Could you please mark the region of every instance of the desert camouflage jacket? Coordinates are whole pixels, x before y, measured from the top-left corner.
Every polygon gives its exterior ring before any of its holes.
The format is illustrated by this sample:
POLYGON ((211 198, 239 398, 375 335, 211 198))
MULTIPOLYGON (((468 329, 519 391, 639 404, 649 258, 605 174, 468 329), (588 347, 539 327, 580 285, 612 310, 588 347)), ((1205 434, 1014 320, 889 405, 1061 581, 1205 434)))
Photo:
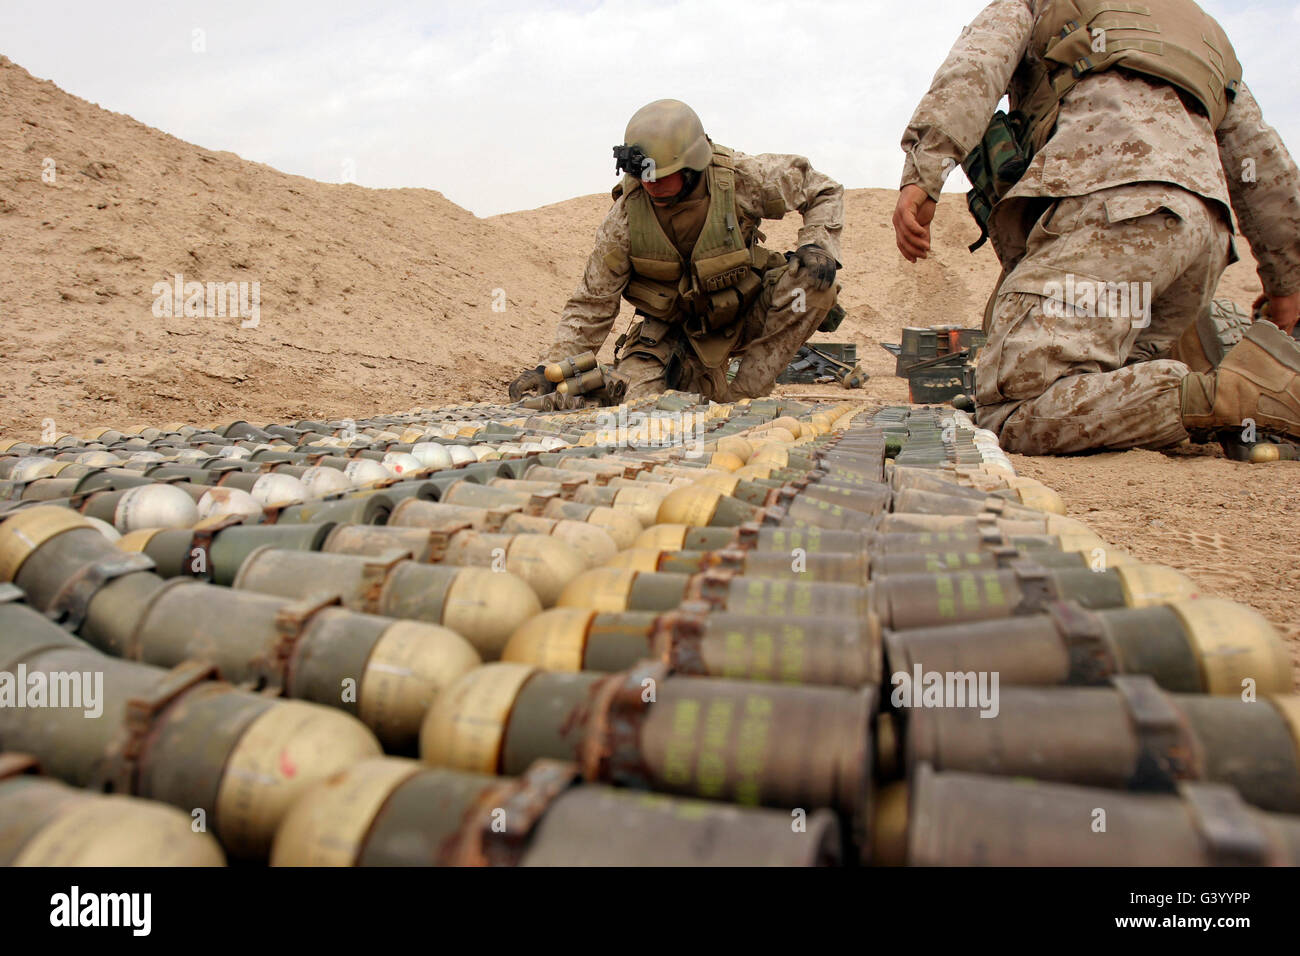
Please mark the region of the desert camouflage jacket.
MULTIPOLYGON (((813 168, 807 159, 797 155, 771 154, 747 155, 736 151, 735 197, 741 229, 746 237, 752 236, 762 219, 779 219, 791 211, 798 211, 804 220, 797 237, 799 244, 816 244, 840 260, 839 237, 843 227, 843 186, 813 168), (780 205, 780 215, 772 215, 780 205)), ((541 359, 550 362, 587 350, 599 351, 620 311, 621 295, 630 278, 628 217, 624 197, 617 198, 597 231, 595 243, 580 284, 562 311, 553 343, 541 359)))
MULTIPOLYGON (((1084 78, 1063 101, 1056 130, 1007 198, 1068 197, 1135 182, 1169 182, 1221 204, 1251 244, 1264 290, 1272 296, 1300 292, 1300 173, 1277 133, 1265 123, 1258 105, 1244 82, 1217 131, 1201 111, 1188 108, 1175 87, 1116 69, 1084 78)), ((1027 57, 1038 55, 1028 47, 1036 15, 1047 0, 994 0, 961 34, 914 113, 901 142, 906 156, 901 185, 917 184, 936 199, 946 176, 978 143, 1002 96, 1009 93, 1016 107, 1016 76, 1027 57)), ((996 228, 990 230, 1000 254, 1016 247, 1015 237, 999 236, 996 228)))

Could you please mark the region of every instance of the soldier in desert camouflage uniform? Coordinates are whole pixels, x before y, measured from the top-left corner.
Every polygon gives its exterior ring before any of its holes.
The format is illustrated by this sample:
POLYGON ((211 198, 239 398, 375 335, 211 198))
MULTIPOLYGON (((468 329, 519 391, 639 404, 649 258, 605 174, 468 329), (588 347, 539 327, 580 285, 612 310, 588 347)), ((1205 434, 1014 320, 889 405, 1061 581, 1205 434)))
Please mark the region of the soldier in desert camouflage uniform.
POLYGON ((1004 269, 985 320, 988 342, 977 362, 978 423, 999 433, 1004 448, 1032 455, 1102 448, 1163 447, 1251 419, 1262 429, 1300 435, 1300 350, 1288 335, 1300 309, 1300 178, 1295 164, 1240 77, 1240 67, 1222 29, 1190 0, 1150 0, 1125 10, 1094 0, 993 0, 959 38, 915 112, 901 143, 907 155, 894 222, 899 248, 910 262, 925 257, 930 245, 929 226, 944 177, 978 145, 1002 95, 1039 125, 1029 135, 1032 159, 1023 175, 995 206, 987 228, 1004 269), (1254 253, 1274 324, 1257 322, 1217 366, 1203 325, 1220 275, 1235 258, 1233 212, 1254 253), (1077 284, 1105 287, 1109 283, 1149 283, 1148 314, 1114 314, 1062 294, 1077 284), (1194 37, 1178 49, 1178 36, 1194 37))
POLYGON ((676 100, 659 100, 640 109, 628 124, 623 147, 615 147, 616 165, 626 174, 614 191, 614 203, 600 227, 581 282, 563 310, 554 340, 536 370, 528 370, 510 385, 511 399, 547 390, 543 365, 589 350, 600 350, 626 298, 636 308, 636 321, 617 342, 615 366, 605 370, 607 398, 615 402, 678 388, 720 401, 766 394, 797 351, 837 307, 835 279, 843 219, 842 187, 798 156, 770 154, 749 156, 711 143, 693 109, 676 100), (761 247, 760 220, 781 218, 795 209, 803 216, 797 251, 783 255, 761 247), (735 380, 728 385, 726 375, 731 357, 743 355, 735 380))

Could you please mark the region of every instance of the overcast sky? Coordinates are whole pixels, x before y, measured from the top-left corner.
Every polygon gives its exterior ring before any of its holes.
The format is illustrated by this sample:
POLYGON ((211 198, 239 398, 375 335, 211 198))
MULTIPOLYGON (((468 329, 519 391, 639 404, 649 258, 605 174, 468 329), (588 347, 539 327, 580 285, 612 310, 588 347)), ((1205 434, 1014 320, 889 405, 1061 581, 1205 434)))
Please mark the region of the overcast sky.
MULTIPOLYGON (((770 0, 530 0, 392 0, 231 0, 203 3, 180 0, 74 0, 54 5, 6 0, 0 10, 0 53, 70 92, 209 149, 227 150, 285 171, 331 182, 349 180, 368 187, 428 186, 481 216, 531 207, 608 189, 615 182, 611 151, 636 108, 662 96, 684 99, 697 110, 714 140, 747 152, 798 152, 847 186, 898 187, 903 127, 954 39, 983 6, 982 0, 826 0, 817 3, 770 0)), ((1300 151, 1300 4, 1293 0, 1202 0, 1228 31, 1266 116, 1294 151, 1300 151)))

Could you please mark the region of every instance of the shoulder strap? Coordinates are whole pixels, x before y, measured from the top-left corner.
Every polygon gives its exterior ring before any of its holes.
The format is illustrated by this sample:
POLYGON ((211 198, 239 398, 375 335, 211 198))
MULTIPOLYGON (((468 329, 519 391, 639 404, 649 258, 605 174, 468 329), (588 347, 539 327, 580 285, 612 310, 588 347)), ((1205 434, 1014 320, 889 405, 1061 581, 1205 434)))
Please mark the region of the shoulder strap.
POLYGON ((1030 117, 1029 142, 1034 151, 1042 147, 1053 130, 1061 101, 1084 76, 1116 66, 1175 85, 1198 100, 1216 129, 1241 83, 1242 70, 1230 42, 1219 24, 1191 0, 1146 0, 1141 4, 1102 0, 1063 0, 1048 4, 1035 28, 1032 42, 1041 55, 1028 86, 1030 91, 1020 109, 1030 117))
POLYGON ((735 170, 734 151, 729 148, 711 142, 713 153, 711 161, 711 165, 717 166, 731 170, 735 170))
POLYGON ((692 260, 696 261, 747 248, 739 227, 735 199, 735 169, 729 150, 726 151, 725 162, 717 162, 719 147, 715 147, 715 160, 705 172, 709 179, 710 204, 707 219, 693 249, 692 260))

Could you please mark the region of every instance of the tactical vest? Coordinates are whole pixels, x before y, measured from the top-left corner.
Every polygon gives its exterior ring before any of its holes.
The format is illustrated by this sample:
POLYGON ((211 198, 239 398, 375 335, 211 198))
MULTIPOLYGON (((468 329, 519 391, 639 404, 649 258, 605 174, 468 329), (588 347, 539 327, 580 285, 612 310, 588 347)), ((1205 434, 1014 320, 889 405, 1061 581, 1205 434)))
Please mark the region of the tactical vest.
POLYGON ((1187 93, 1203 107, 1214 129, 1220 125, 1241 81, 1242 69, 1229 40, 1219 24, 1191 0, 1146 0, 1143 4, 1090 0, 1047 0, 1037 17, 1030 42, 1031 57, 1022 88, 1027 93, 1013 106, 1027 118, 1027 151, 1031 156, 1043 146, 1054 129, 1062 99, 1084 76, 1116 67, 1169 83, 1187 93))
POLYGON ((687 261, 666 235, 639 180, 626 176, 621 186, 625 198, 629 224, 629 253, 631 276, 622 295, 641 312, 665 322, 681 322, 687 334, 696 339, 729 329, 740 314, 754 301, 762 287, 762 272, 774 264, 785 262, 783 257, 751 242, 738 218, 735 197, 735 167, 732 150, 714 144, 712 161, 705 171, 709 200, 706 219, 687 261))

